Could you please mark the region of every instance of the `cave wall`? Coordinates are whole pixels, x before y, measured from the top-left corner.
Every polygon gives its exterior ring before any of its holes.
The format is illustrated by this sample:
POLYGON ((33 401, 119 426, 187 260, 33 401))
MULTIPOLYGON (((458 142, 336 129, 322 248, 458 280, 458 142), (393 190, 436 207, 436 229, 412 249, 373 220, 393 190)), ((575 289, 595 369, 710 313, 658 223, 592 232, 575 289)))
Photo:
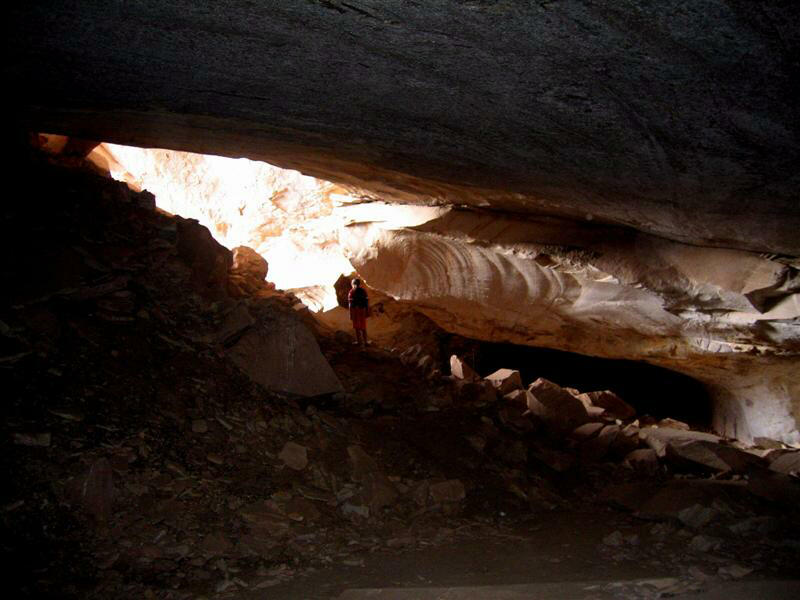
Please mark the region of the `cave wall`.
POLYGON ((476 337, 644 360, 692 375, 705 383, 717 399, 717 427, 746 437, 765 435, 797 443, 797 385, 800 117, 795 91, 800 73, 800 10, 796 3, 719 0, 513 2, 509 0, 405 2, 317 0, 289 3, 151 1, 134 3, 37 2, 9 9, 3 79, 14 92, 11 113, 20 127, 127 144, 261 159, 336 183, 345 194, 369 204, 329 207, 341 224, 316 242, 338 245, 372 286, 415 305, 444 328, 476 337))
MULTIPOLYGON (((667 240, 627 228, 541 216, 537 217, 468 208, 412 206, 365 201, 323 181, 307 179, 263 163, 247 163, 165 150, 130 148, 102 144, 91 154, 129 184, 156 192, 158 204, 200 219, 224 239, 245 236, 248 244, 261 250, 292 244, 296 250, 290 255, 270 254, 270 270, 302 270, 315 262, 317 267, 303 274, 315 286, 330 290, 330 280, 355 267, 372 287, 420 311, 444 329, 470 338, 558 349, 586 355, 647 361, 688 375, 704 383, 713 399, 715 429, 741 439, 768 437, 797 442, 797 352, 800 347, 800 283, 793 259, 732 249, 706 248, 667 240), (217 160, 232 165, 217 172, 210 170, 217 160)), ((676 388, 672 401, 658 392, 663 411, 695 401, 676 388)))
POLYGON ((794 443, 800 442, 798 430, 799 389, 800 305, 797 268, 785 262, 745 251, 691 246, 628 230, 545 218, 527 219, 454 209, 418 209, 404 221, 394 205, 342 207, 352 215, 351 224, 343 228, 339 239, 352 264, 370 285, 411 304, 446 330, 472 338, 557 349, 603 357, 641 360, 689 375, 705 383, 714 401, 714 425, 718 431, 744 440, 768 436, 794 443))

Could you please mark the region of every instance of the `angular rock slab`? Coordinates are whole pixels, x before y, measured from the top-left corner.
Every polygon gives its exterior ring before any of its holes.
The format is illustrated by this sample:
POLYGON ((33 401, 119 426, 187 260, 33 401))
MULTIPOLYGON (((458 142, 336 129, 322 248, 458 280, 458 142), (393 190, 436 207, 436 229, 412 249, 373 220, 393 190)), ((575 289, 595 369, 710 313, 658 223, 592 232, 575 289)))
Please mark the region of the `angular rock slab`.
POLYGON ((583 401, 586 407, 595 406, 602 408, 616 417, 623 420, 633 417, 636 413, 635 409, 616 394, 608 390, 597 391, 580 394, 578 398, 583 401))
POLYGON ((374 473, 380 471, 376 462, 360 445, 350 445, 347 449, 352 468, 352 477, 353 481, 359 482, 364 480, 368 474, 374 473))
POLYGON ((269 390, 286 393, 295 396, 310 397, 344 391, 343 387, 319 348, 316 340, 307 327, 292 315, 274 312, 268 321, 261 322, 244 333, 241 337, 227 352, 233 361, 254 381, 269 390))
POLYGON ((305 469, 308 464, 308 450, 306 447, 290 441, 285 444, 278 456, 283 463, 291 469, 299 471, 305 469))
MULTIPOLYGON (((758 456, 735 447, 702 439, 687 440, 686 437, 673 436, 671 440, 666 441, 664 456, 677 467, 690 468, 719 473, 726 472, 745 473, 766 468, 766 462, 758 456)), ((683 432, 687 433, 698 433, 696 432, 683 432)))
POLYGON ((217 342, 223 345, 232 345, 246 330, 254 325, 255 321, 245 305, 239 304, 226 315, 215 337, 217 342))
POLYGON ((451 375, 457 379, 469 381, 476 381, 480 380, 480 376, 464 361, 454 354, 450 358, 451 375))
POLYGON ((520 373, 518 370, 506 369, 500 369, 484 378, 488 381, 495 387, 500 395, 504 395, 523 387, 520 373))
POLYGON ((589 422, 578 427, 572 432, 571 437, 577 440, 583 441, 593 437, 599 433, 604 428, 604 424, 599 422, 589 422))
POLYGON ((565 432, 573 430, 588 421, 589 417, 584 404, 567 391, 556 384, 540 377, 528 387, 528 408, 530 412, 538 417, 552 428, 558 431, 565 432))
POLYGON ((639 472, 652 475, 658 471, 660 465, 657 456, 656 451, 650 448, 633 450, 625 457, 623 464, 639 472))
POLYGON ((754 495, 774 503, 784 506, 789 509, 794 511, 800 503, 800 482, 797 478, 776 472, 767 471, 764 473, 756 473, 747 483, 747 490, 754 495))
POLYGON ((669 461, 677 466, 691 466, 702 470, 716 472, 723 472, 731 470, 730 466, 715 452, 713 447, 717 444, 699 441, 675 443, 667 443, 665 450, 665 456, 669 461))
POLYGON ((640 438, 651 448, 655 450, 659 457, 665 457, 667 445, 671 443, 675 444, 699 441, 718 443, 723 439, 718 436, 701 432, 689 431, 667 428, 650 427, 641 429, 639 433, 640 438))
POLYGON ((800 474, 800 451, 795 451, 782 454, 777 458, 769 463, 769 468, 770 470, 789 475, 796 474, 800 474))

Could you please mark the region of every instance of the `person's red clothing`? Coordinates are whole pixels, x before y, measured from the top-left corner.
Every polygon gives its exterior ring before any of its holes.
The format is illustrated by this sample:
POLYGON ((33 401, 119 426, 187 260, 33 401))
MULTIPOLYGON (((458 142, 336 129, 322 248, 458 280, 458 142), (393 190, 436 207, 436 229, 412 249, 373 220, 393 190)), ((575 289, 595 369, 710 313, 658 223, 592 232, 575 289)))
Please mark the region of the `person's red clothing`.
POLYGON ((354 329, 366 331, 366 320, 368 316, 368 298, 365 290, 359 287, 355 287, 350 290, 348 294, 348 303, 350 312, 350 316, 354 329), (356 296, 357 290, 359 293, 360 298, 356 296))
POLYGON ((350 317, 352 321, 354 329, 359 330, 366 330, 366 322, 368 309, 361 307, 350 307, 350 317))

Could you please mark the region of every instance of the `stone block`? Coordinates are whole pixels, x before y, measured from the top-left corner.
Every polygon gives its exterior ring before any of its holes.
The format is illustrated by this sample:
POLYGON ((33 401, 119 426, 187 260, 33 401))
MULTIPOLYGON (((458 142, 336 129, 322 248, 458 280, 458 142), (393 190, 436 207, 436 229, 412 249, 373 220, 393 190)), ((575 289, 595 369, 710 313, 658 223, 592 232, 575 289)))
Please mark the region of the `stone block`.
POLYGON ((566 433, 587 422, 589 417, 583 403, 558 385, 543 378, 539 378, 528 387, 528 409, 542 421, 557 432, 566 433))
POLYGON ((504 395, 510 393, 511 391, 523 388, 520 372, 516 370, 506 369, 500 369, 484 378, 488 381, 495 387, 500 395, 504 395))
POLYGON ((469 381, 478 381, 480 377, 470 366, 456 355, 451 355, 450 362, 451 372, 454 378, 469 381))

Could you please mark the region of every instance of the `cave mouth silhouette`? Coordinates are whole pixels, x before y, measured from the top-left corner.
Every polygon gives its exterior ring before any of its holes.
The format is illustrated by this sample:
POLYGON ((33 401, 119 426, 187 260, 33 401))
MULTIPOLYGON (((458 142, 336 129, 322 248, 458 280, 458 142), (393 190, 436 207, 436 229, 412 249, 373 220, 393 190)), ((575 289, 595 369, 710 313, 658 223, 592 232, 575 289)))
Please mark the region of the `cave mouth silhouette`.
POLYGON ((518 369, 526 386, 537 378, 543 377, 565 387, 573 387, 585 392, 599 390, 612 390, 635 408, 638 416, 649 415, 657 419, 670 417, 687 423, 698 430, 711 428, 713 405, 708 393, 702 383, 686 375, 639 361, 601 358, 550 349, 452 338, 443 342, 448 365, 445 372, 449 372, 449 354, 458 354, 483 377, 501 368, 518 369))

